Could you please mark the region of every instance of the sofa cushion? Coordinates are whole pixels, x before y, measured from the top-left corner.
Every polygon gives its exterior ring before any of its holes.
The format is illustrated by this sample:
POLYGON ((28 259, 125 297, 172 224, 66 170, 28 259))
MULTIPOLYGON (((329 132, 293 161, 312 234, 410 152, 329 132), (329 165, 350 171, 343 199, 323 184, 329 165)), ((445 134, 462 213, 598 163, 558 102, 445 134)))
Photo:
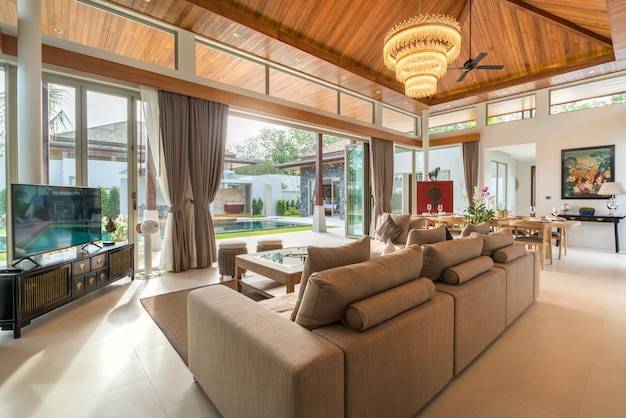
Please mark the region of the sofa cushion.
POLYGON ((426 219, 422 217, 410 217, 410 220, 407 233, 407 240, 408 238, 408 232, 411 230, 416 229, 420 229, 418 230, 424 229, 426 219))
POLYGON ((306 287, 308 283, 309 276, 313 273, 348 264, 358 263, 370 259, 370 240, 369 236, 364 236, 354 242, 349 243, 342 246, 334 247, 321 247, 311 246, 307 247, 307 257, 305 262, 303 268, 298 296, 291 314, 291 319, 295 320, 306 287))
POLYGON ((382 257, 378 257, 360 263, 342 266, 314 273, 310 276, 295 320, 297 324, 309 329, 314 329, 340 321, 344 309, 350 304, 389 289, 417 278, 422 267, 422 250, 418 245, 412 245, 382 257))
POLYGON ((494 252, 493 257, 493 261, 500 263, 506 263, 514 260, 526 254, 526 250, 524 245, 517 244, 513 244, 506 247, 500 249, 494 252))
POLYGON ((419 245, 430 244, 445 241, 446 239, 446 229, 445 225, 441 224, 434 228, 430 229, 414 229, 409 231, 407 242, 407 246, 415 244, 419 245))
POLYGON ((435 287, 432 281, 426 278, 420 278, 354 303, 348 306, 343 313, 342 318, 343 324, 349 328, 359 331, 363 331, 382 323, 430 299, 435 291, 435 287))
POLYGON ((479 257, 472 259, 452 267, 447 268, 443 273, 442 277, 442 281, 449 284, 461 284, 468 281, 493 268, 494 264, 492 258, 485 256, 479 256, 479 257))
POLYGON ((385 213, 379 218, 379 222, 375 232, 376 232, 376 238, 384 242, 388 240, 395 241, 403 232, 402 227, 397 224, 392 218, 391 214, 385 213))
POLYGON ((441 278, 443 271, 449 267, 455 266, 469 260, 480 256, 483 244, 482 245, 483 236, 478 234, 473 236, 431 244, 427 244, 423 245, 423 265, 421 275, 435 281, 441 278))
POLYGON ((500 249, 510 245, 514 243, 515 238, 510 228, 500 228, 497 232, 487 235, 483 236, 483 247, 481 255, 488 256, 493 256, 494 252, 500 249))
POLYGON ((393 243, 389 238, 385 244, 385 246, 381 254, 382 255, 390 254, 396 251, 395 245, 393 243))
POLYGON ((479 224, 469 224, 465 225, 465 226, 461 232, 460 237, 469 237, 473 233, 477 233, 487 235, 490 233, 490 225, 487 221, 479 224))

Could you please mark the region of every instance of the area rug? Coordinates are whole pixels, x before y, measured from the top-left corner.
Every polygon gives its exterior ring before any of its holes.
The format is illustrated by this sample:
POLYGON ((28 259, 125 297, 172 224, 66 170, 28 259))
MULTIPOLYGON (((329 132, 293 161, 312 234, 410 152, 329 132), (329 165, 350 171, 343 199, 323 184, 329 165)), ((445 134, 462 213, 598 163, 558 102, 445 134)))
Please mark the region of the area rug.
MULTIPOLYGON (((187 297, 190 292, 201 287, 188 289, 140 299, 142 305, 186 364, 188 364, 188 344, 187 321, 187 297)), ((257 300, 263 299, 263 297, 253 292, 241 292, 251 298, 257 300)), ((224 282, 214 285, 225 285, 235 290, 235 280, 224 282)))

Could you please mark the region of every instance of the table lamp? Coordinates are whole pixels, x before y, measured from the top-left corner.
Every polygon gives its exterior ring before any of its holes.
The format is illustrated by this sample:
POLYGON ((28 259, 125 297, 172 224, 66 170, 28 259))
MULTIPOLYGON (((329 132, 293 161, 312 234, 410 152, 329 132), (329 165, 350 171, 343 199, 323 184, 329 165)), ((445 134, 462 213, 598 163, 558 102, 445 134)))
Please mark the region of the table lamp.
POLYGON ((607 207, 609 210, 609 216, 617 216, 615 211, 619 205, 615 199, 615 195, 622 194, 626 194, 624 187, 621 182, 603 182, 598 192, 598 195, 609 195, 611 196, 607 203, 607 207))

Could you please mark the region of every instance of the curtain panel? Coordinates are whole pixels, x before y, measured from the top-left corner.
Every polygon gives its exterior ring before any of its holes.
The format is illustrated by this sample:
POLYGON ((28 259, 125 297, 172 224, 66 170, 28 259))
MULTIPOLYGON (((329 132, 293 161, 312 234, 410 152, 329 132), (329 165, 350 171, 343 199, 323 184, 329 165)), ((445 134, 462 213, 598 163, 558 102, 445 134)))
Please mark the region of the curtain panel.
POLYGON ((172 271, 177 272, 187 270, 190 264, 189 232, 189 224, 186 214, 187 192, 189 173, 189 166, 188 162, 189 156, 188 148, 189 126, 188 120, 189 110, 189 102, 188 97, 159 90, 159 117, 167 179, 169 187, 170 206, 169 211, 172 219, 171 228, 171 242, 173 250, 172 259, 172 271))
POLYGON ((473 188, 478 185, 479 165, 479 142, 467 142, 462 144, 463 174, 464 172, 465 185, 466 193, 468 197, 468 201, 470 205, 474 205, 473 198, 473 188))
POLYGON ((217 251, 214 230, 210 208, 210 204, 215 198, 219 189, 222 176, 228 117, 228 106, 200 99, 190 98, 189 129, 189 163, 191 187, 193 196, 194 214, 194 226, 196 250, 197 268, 208 267, 217 260, 217 251))
POLYGON ((394 166, 394 142, 376 138, 372 138, 370 144, 370 156, 372 171, 372 185, 374 201, 374 208, 372 216, 370 231, 370 235, 374 237, 378 217, 385 212, 391 212, 391 201, 393 188, 394 166))

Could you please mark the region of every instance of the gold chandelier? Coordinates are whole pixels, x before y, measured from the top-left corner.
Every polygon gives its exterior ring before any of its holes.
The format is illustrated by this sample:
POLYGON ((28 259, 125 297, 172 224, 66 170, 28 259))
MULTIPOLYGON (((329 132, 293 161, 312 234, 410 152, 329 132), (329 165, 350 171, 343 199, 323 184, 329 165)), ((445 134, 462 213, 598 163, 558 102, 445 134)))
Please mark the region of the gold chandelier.
POLYGON ((385 66, 395 72, 397 80, 405 85, 405 95, 414 98, 422 98, 432 96, 436 93, 437 80, 446 73, 448 64, 458 57, 460 52, 461 34, 460 24, 452 17, 437 14, 433 15, 428 14, 413 17, 397 25, 386 34, 383 53, 385 66))

